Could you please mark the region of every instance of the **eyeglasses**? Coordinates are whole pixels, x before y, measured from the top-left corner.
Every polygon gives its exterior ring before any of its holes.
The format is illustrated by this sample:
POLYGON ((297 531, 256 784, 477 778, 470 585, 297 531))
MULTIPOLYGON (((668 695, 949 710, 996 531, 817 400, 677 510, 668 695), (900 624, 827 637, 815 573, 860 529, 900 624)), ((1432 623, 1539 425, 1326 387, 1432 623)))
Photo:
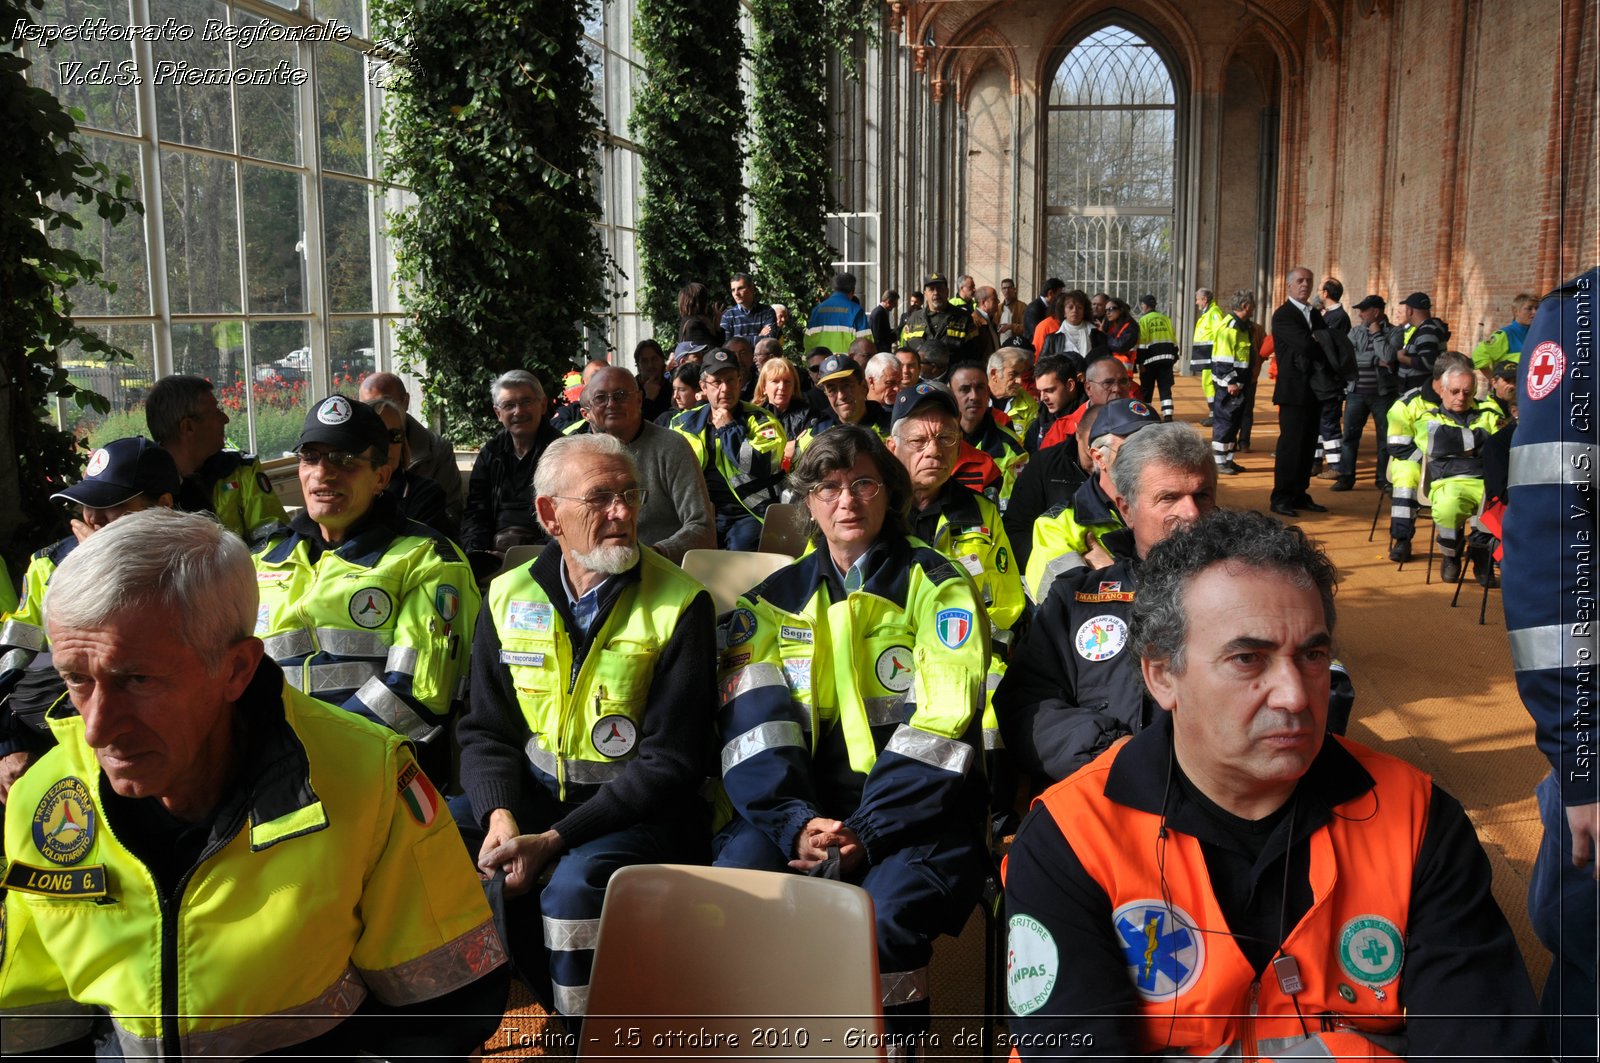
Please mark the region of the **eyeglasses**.
MULTIPOLYGON (((848 483, 848 491, 853 498, 859 501, 866 501, 876 497, 883 485, 879 480, 864 477, 848 483)), ((835 482, 824 482, 812 486, 809 493, 824 502, 831 504, 837 502, 846 489, 846 485, 835 482)))
POLYGON ((814 376, 818 375, 821 371, 822 365, 824 363, 820 362, 808 365, 808 372, 814 376))
POLYGON ((346 472, 367 464, 377 467, 378 463, 374 462, 368 455, 341 451, 316 451, 303 449, 297 452, 298 461, 301 466, 309 466, 326 465, 335 471, 346 472))
POLYGON ((1118 391, 1126 389, 1131 390, 1131 381, 1125 378, 1114 378, 1109 380, 1087 380, 1085 385, 1109 390, 1118 391))
POLYGON ((504 401, 495 404, 495 408, 501 412, 510 413, 525 409, 535 408, 541 400, 535 399, 524 399, 526 400, 504 401))
POLYGON ((908 449, 915 453, 926 451, 932 447, 947 451, 955 448, 959 442, 959 437, 952 433, 912 438, 906 438, 901 440, 908 449))
POLYGON ((597 407, 611 405, 625 405, 643 393, 636 390, 619 390, 594 393, 585 400, 585 404, 591 407, 597 407))
POLYGON ((619 503, 627 510, 638 510, 647 496, 647 490, 643 488, 634 488, 622 491, 595 491, 583 496, 552 495, 553 498, 578 502, 597 512, 606 512, 619 503))

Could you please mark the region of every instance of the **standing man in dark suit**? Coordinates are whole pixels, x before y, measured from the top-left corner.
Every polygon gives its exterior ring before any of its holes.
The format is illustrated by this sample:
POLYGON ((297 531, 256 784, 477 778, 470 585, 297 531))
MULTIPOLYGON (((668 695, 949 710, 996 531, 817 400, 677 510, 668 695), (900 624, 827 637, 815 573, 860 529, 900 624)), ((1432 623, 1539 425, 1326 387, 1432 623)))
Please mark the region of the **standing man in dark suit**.
POLYGON ((898 307, 900 298, 898 291, 892 288, 884 291, 879 302, 869 314, 869 325, 877 352, 882 353, 892 353, 895 349, 895 343, 897 332, 893 318, 894 311, 898 307))
MULTIPOLYGON (((1024 308, 1022 339, 1029 342, 1040 321, 1049 316, 1051 297, 1058 291, 1066 287, 1065 282, 1059 278, 1052 277, 1047 280, 1041 294, 1024 308)), ((1042 353, 1034 351, 1035 359, 1042 353)))
POLYGON ((1276 453, 1274 483, 1271 495, 1271 512, 1288 517, 1298 516, 1298 509, 1325 513, 1327 508, 1314 501, 1307 491, 1316 444, 1321 404, 1310 387, 1310 360, 1321 356, 1312 332, 1326 327, 1320 312, 1309 304, 1314 276, 1308 268, 1294 267, 1285 278, 1289 299, 1273 312, 1271 330, 1279 370, 1272 400, 1280 409, 1280 435, 1276 453))

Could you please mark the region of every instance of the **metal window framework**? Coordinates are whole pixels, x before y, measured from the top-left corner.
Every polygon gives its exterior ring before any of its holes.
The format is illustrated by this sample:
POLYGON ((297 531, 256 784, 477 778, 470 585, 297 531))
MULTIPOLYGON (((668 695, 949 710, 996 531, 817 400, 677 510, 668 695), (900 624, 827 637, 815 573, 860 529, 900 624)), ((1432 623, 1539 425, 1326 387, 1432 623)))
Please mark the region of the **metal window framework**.
MULTIPOLYGON (((1113 23, 1090 30, 1065 52, 1052 77, 1050 93, 1044 116, 1045 131, 1051 129, 1050 118, 1057 114, 1084 114, 1142 112, 1164 112, 1172 116, 1171 158, 1176 159, 1177 115, 1177 86, 1170 66, 1151 45, 1131 30, 1113 23), (1157 70, 1164 80, 1166 102, 1153 103, 1119 99, 1113 102, 1057 103, 1062 70, 1072 64, 1086 45, 1102 48, 1142 48, 1149 54, 1138 62, 1146 78, 1157 70)), ((1111 237, 1115 228, 1136 239, 1137 219, 1165 219, 1167 238, 1174 247, 1160 291, 1161 305, 1172 306, 1177 270, 1177 180, 1175 162, 1168 180, 1165 202, 1152 204, 1062 203, 1046 202, 1044 212, 1045 262, 1052 261, 1056 248, 1051 246, 1052 218, 1070 218, 1069 228, 1102 235, 1097 246, 1069 245, 1069 252, 1087 253, 1091 260, 1099 259, 1088 287, 1110 290, 1134 282, 1125 271, 1117 268, 1118 245, 1111 237)), ((1120 76, 1121 82, 1115 95, 1126 95, 1136 63, 1125 61, 1119 69, 1095 71, 1101 83, 1120 76)), ((1046 150, 1046 165, 1053 163, 1046 150)), ((1042 185, 1049 189, 1048 175, 1042 185)))
MULTIPOLYGON (((174 372, 173 326, 235 322, 242 324, 245 380, 252 380, 256 361, 251 325, 268 322, 304 322, 308 327, 312 366, 308 382, 311 403, 331 392, 330 334, 334 326, 351 321, 390 325, 405 318, 396 299, 394 252, 384 233, 384 213, 409 193, 379 178, 376 139, 383 105, 382 92, 369 75, 364 81, 366 175, 323 168, 317 101, 319 55, 322 48, 348 48, 371 53, 373 41, 355 34, 346 42, 293 43, 297 64, 309 74, 298 87, 300 163, 284 163, 242 153, 237 86, 230 84, 232 152, 163 139, 158 125, 153 43, 144 39, 132 43, 132 58, 141 80, 136 93, 137 135, 79 124, 81 134, 136 147, 144 202, 143 221, 151 313, 140 315, 80 315, 76 321, 82 326, 144 326, 153 328, 152 367, 157 378, 174 372), (241 308, 238 312, 173 312, 167 285, 162 153, 168 151, 229 162, 233 165, 241 308), (245 165, 297 174, 304 208, 303 252, 306 305, 304 311, 281 313, 251 312, 243 216, 245 165), (325 174, 368 187, 368 237, 371 268, 371 311, 330 312, 325 259, 323 188, 325 174)), ((288 26, 309 27, 320 21, 305 13, 307 0, 294 11, 262 0, 220 0, 232 25, 239 16, 254 16, 288 26)), ((374 327, 374 370, 393 369, 392 328, 374 327)), ((153 25, 149 0, 129 0, 131 25, 153 25)), ((244 388, 250 448, 256 447, 252 388, 244 388)), ((237 43, 227 43, 231 69, 241 66, 237 43)), ((66 412, 58 399, 55 418, 62 424, 66 412)))

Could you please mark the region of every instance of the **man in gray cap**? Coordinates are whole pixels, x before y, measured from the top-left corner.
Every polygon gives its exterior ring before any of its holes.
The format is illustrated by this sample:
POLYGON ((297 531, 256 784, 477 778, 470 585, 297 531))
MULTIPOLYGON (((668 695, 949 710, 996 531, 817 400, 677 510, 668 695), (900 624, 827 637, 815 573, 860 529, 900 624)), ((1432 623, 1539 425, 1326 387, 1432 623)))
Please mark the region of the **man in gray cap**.
POLYGON ((83 479, 51 496, 81 506, 81 516, 71 519, 71 534, 34 554, 26 571, 19 605, 0 621, 0 748, 0 805, 4 802, 12 784, 33 761, 56 742, 42 716, 66 689, 52 663, 43 610, 45 590, 54 572, 79 544, 120 517, 156 506, 172 508, 183 481, 170 453, 142 436, 114 440, 91 453, 83 479))
POLYGON ((1362 433, 1369 416, 1375 425, 1377 452, 1375 482, 1381 491, 1388 483, 1387 470, 1389 458, 1386 415, 1399 392, 1396 373, 1398 352, 1403 342, 1403 329, 1387 321, 1385 299, 1375 294, 1370 294, 1354 305, 1359 320, 1350 332, 1358 374, 1346 397, 1344 417, 1344 432, 1337 480, 1330 489, 1336 492, 1349 491, 1354 487, 1357 461, 1362 433))
POLYGON ((292 687, 404 733, 417 744, 419 764, 443 786, 449 776, 448 722, 466 677, 465 666, 480 598, 470 567, 460 549, 434 529, 401 516, 396 500, 387 495, 389 430, 374 409, 339 394, 324 399, 309 410, 297 447, 305 510, 254 555, 260 599, 255 632, 292 687))

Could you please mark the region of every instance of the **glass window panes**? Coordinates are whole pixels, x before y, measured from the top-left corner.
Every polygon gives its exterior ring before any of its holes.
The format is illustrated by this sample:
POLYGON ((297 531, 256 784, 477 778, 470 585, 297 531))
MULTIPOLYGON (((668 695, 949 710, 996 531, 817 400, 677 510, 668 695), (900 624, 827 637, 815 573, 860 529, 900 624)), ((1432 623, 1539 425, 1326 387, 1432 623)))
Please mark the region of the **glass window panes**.
POLYGON ((1046 122, 1047 270, 1073 287, 1111 293, 1132 302, 1145 292, 1155 292, 1164 306, 1172 300, 1176 118, 1174 81, 1156 49, 1128 30, 1113 25, 1094 32, 1070 50, 1053 76, 1046 122))
POLYGON ((243 168, 243 209, 248 310, 253 313, 298 312, 305 310, 305 241, 302 176, 294 172, 245 164, 243 168))
MULTIPOLYGON (((238 68, 262 73, 274 72, 273 78, 266 84, 239 84, 235 90, 239 119, 240 152, 253 157, 287 163, 301 162, 301 89, 288 78, 277 78, 275 71, 303 71, 307 58, 296 43, 256 39, 248 48, 234 48, 235 63, 238 68)), ((251 30, 270 24, 265 19, 241 17, 241 26, 251 30)))
POLYGON ((318 109, 322 147, 322 164, 325 168, 363 176, 368 175, 367 155, 367 80, 366 65, 361 53, 352 48, 338 45, 324 45, 318 53, 318 109))
POLYGON ((312 12, 317 19, 331 24, 336 21, 357 36, 366 36, 366 6, 363 0, 316 0, 312 6, 312 12))
POLYGON ((329 310, 334 313, 372 310, 371 212, 373 205, 373 186, 329 177, 323 184, 323 214, 325 229, 324 257, 329 297, 329 310))
POLYGON ((376 322, 371 319, 334 321, 330 328, 329 393, 340 393, 353 398, 357 396, 361 382, 377 368, 377 343, 375 329, 376 322))
MULTIPOLYGON (((30 81, 54 95, 66 108, 81 110, 85 126, 130 134, 138 134, 137 91, 132 46, 129 41, 108 41, 86 34, 77 39, 48 41, 42 36, 29 43, 30 81)), ((128 0, 48 0, 41 11, 26 9, 41 34, 56 29, 81 26, 86 20, 103 18, 110 24, 125 26, 130 23, 128 0)))
POLYGON ((168 298, 174 313, 211 313, 241 310, 241 299, 236 164, 226 159, 174 150, 162 152, 163 233, 167 267, 168 298))
POLYGON ((229 45, 222 39, 208 40, 204 28, 211 19, 226 25, 230 13, 223 4, 206 0, 150 0, 151 20, 158 24, 169 18, 179 25, 191 25, 199 28, 188 40, 181 40, 175 35, 162 35, 150 45, 155 63, 152 80, 157 108, 156 134, 165 141, 229 152, 234 150, 233 129, 232 90, 229 84, 190 83, 192 74, 203 82, 208 71, 230 71, 229 45))
POLYGON ((88 329, 105 341, 130 353, 134 360, 108 360, 97 354, 85 352, 76 344, 67 345, 58 352, 60 363, 67 371, 70 380, 107 398, 111 404, 110 413, 102 414, 90 407, 79 408, 71 401, 63 403, 62 427, 98 446, 113 439, 149 434, 144 415, 144 400, 155 378, 153 332, 150 325, 94 325, 88 329))
MULTIPOLYGON (((52 236, 53 246, 71 249, 102 264, 105 279, 115 284, 115 292, 89 285, 77 285, 68 294, 75 315, 145 315, 151 311, 147 250, 142 216, 130 211, 120 224, 113 225, 99 216, 95 203, 70 200, 51 204, 72 214, 83 228, 59 227, 52 236)), ((88 157, 107 166, 112 173, 132 176, 131 196, 142 200, 142 184, 137 147, 126 142, 94 137, 80 137, 79 142, 88 157)))
POLYGON ((310 403, 312 366, 308 323, 295 321, 253 322, 249 324, 251 380, 250 394, 254 423, 254 450, 264 460, 272 460, 293 452, 310 403))

